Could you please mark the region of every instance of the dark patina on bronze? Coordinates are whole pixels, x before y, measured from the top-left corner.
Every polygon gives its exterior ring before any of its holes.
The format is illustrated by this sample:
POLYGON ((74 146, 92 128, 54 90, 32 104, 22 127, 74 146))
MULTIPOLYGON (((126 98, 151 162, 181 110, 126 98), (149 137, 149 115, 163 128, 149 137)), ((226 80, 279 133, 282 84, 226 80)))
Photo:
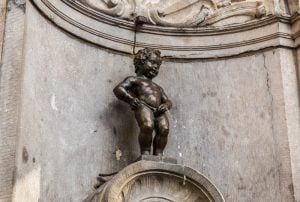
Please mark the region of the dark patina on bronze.
POLYGON ((166 113, 172 106, 172 102, 169 100, 164 91, 160 86, 151 80, 158 75, 160 66, 162 62, 161 54, 159 50, 156 50, 147 48, 142 50, 139 50, 134 59, 135 70, 136 76, 130 76, 126 78, 114 88, 114 94, 121 100, 129 104, 134 111, 136 119, 140 129, 139 138, 139 142, 142 155, 149 155, 151 152, 151 146, 153 141, 153 155, 163 155, 163 151, 167 143, 169 131, 169 121, 166 113), (154 141, 152 135, 155 130, 155 134, 154 141))

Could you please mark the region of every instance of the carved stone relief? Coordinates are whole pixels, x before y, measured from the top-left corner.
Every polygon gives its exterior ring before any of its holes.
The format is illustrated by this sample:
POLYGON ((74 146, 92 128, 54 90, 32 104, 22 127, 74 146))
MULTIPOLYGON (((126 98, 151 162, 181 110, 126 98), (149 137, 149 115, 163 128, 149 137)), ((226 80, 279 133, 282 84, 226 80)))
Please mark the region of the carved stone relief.
MULTIPOLYGON (((160 49, 165 57, 176 58, 212 58, 236 55, 253 50, 253 48, 257 50, 272 46, 278 46, 294 48, 294 39, 299 38, 297 32, 291 32, 289 28, 292 18, 285 16, 268 15, 261 18, 256 18, 263 14, 268 1, 266 0, 262 3, 257 0, 202 0, 197 3, 172 14, 172 16, 183 16, 176 21, 177 25, 175 26, 172 20, 177 18, 161 17, 156 20, 149 21, 148 17, 143 17, 143 20, 147 18, 149 22, 140 27, 137 36, 134 41, 135 24, 133 21, 135 16, 130 17, 130 13, 135 5, 136 15, 142 15, 142 6, 138 12, 137 5, 146 5, 142 3, 148 2, 148 4, 161 3, 158 10, 165 13, 168 6, 180 1, 176 0, 155 0, 149 1, 135 0, 75 0, 32 0, 36 7, 55 24, 68 32, 85 40, 104 47, 131 55, 134 44, 137 49, 146 48, 160 49), (187 22, 185 16, 191 16, 187 11, 194 11, 200 4, 208 8, 209 14, 203 22, 196 20, 187 22), (166 19, 170 20, 166 26, 156 26, 166 24, 166 19), (129 2, 135 2, 135 4, 129 4, 129 2), (108 10, 103 11, 104 7, 108 10), (133 7, 124 7, 129 5, 133 7), (165 2, 164 6, 161 2, 165 2)), ((293 22, 297 29, 298 21, 295 14, 293 22)), ((271 7, 267 7, 268 13, 271 7)))
MULTIPOLYGON (((79 0, 80 3, 94 10, 116 17, 133 21, 138 16, 145 16, 149 24, 173 27, 194 27, 208 25, 212 25, 218 23, 217 25, 223 25, 235 23, 242 23, 264 15, 266 11, 262 1, 230 0, 187 0, 183 1, 179 0, 173 1, 175 0, 79 0), (232 17, 235 17, 235 21, 227 20, 232 17)), ((74 0, 65 0, 73 3, 74 3, 74 0)))
POLYGON ((300 0, 287 0, 287 1, 286 3, 285 1, 286 7, 288 7, 291 15, 296 14, 294 13, 300 12, 300 0))

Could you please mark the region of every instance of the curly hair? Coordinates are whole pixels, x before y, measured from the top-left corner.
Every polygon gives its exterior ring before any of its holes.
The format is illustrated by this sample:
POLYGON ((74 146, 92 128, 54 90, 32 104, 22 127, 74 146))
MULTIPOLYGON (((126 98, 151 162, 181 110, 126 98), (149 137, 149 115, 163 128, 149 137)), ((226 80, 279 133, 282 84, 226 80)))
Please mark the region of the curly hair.
POLYGON ((152 54, 154 54, 158 57, 156 57, 156 61, 160 66, 162 62, 161 52, 158 50, 157 49, 145 48, 140 50, 136 53, 134 58, 135 72, 136 74, 139 70, 141 66, 142 67, 145 63, 147 60, 151 59, 152 54))

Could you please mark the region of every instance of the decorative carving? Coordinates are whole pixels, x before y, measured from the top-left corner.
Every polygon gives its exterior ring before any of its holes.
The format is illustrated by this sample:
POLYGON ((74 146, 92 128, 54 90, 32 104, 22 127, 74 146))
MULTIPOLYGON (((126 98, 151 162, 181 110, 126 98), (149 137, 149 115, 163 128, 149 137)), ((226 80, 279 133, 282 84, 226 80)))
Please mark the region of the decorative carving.
POLYGON ((124 81, 117 85, 114 90, 114 94, 121 100, 128 103, 134 111, 137 122, 140 128, 139 141, 141 152, 143 154, 149 155, 151 151, 151 146, 153 141, 153 154, 163 156, 163 151, 166 145, 169 131, 169 123, 168 118, 165 112, 169 110, 172 106, 172 102, 170 101, 161 87, 152 81, 153 78, 157 76, 162 60, 160 51, 146 48, 147 49, 139 50, 134 59, 136 76, 127 77, 124 81), (152 134, 154 130, 156 134, 154 139, 152 142, 152 134))
POLYGON ((89 196, 84 202, 129 202, 133 201, 140 202, 162 202, 166 201, 171 202, 185 201, 214 202, 224 202, 224 199, 218 190, 208 179, 198 172, 188 167, 174 164, 157 161, 142 160, 128 166, 121 171, 110 180, 97 189, 94 193, 89 196))
MULTIPOLYGON (((261 1, 231 0, 176 0, 101 0, 78 0, 83 4, 93 9, 112 16, 133 21, 138 16, 142 16, 148 19, 148 24, 173 27, 194 27, 208 25, 212 25, 218 22, 219 24, 224 25, 235 23, 242 23, 264 15, 265 13, 265 8, 261 1), (237 16, 238 21, 232 22, 226 19, 237 16), (224 21, 221 24, 220 21, 224 21)), ((76 0, 66 0, 71 2, 76 0)))
MULTIPOLYGON (((251 51, 277 46, 294 48, 298 34, 289 30, 292 21, 295 28, 298 26, 297 21, 299 14, 295 13, 295 17, 268 15, 259 19, 246 21, 255 17, 247 15, 232 16, 225 18, 213 18, 213 15, 208 16, 204 22, 199 25, 204 27, 167 27, 146 25, 139 27, 139 31, 142 32, 143 37, 138 36, 134 41, 134 31, 136 27, 134 22, 111 16, 98 11, 83 3, 78 0, 32 0, 35 6, 51 21, 59 27, 72 34, 92 43, 120 52, 128 54, 132 54, 132 48, 135 44, 136 49, 147 48, 153 48, 161 50, 166 57, 181 59, 186 59, 213 58, 237 55, 251 51), (213 26, 204 26, 205 22, 213 26)), ((225 3, 224 7, 217 8, 217 10, 243 3, 255 2, 255 0, 248 1, 234 0, 213 0, 219 6, 225 3)), ((252 9, 252 15, 259 10, 264 9, 263 3, 256 9, 252 9)), ((238 8, 235 12, 241 12, 238 8)), ((253 4, 254 8, 258 4, 253 4)))
POLYGON ((229 4, 225 6, 222 6, 222 8, 215 11, 212 15, 208 16, 206 20, 202 25, 211 25, 213 24, 218 25, 219 22, 221 22, 220 24, 224 25, 228 24, 241 23, 251 20, 257 17, 261 17, 265 15, 266 13, 265 7, 264 7, 262 3, 257 1, 258 2, 240 2, 232 4, 229 4))

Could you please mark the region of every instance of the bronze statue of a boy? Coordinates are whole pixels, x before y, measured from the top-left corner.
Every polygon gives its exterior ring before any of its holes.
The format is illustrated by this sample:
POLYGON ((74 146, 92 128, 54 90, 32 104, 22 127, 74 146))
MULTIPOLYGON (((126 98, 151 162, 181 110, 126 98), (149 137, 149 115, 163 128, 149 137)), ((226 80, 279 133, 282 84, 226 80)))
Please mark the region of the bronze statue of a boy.
POLYGON ((114 94, 121 100, 129 104, 134 111, 136 119, 140 129, 139 142, 142 155, 149 155, 151 150, 152 140, 152 134, 154 130, 156 134, 153 141, 153 155, 163 155, 163 151, 166 145, 169 132, 169 123, 168 118, 165 113, 168 110, 172 107, 172 102, 170 101, 161 87, 151 80, 158 75, 159 69, 162 62, 161 54, 159 50, 157 50, 146 48, 147 49, 139 50, 134 59, 135 70, 136 76, 132 76, 128 77, 114 88, 114 94))

